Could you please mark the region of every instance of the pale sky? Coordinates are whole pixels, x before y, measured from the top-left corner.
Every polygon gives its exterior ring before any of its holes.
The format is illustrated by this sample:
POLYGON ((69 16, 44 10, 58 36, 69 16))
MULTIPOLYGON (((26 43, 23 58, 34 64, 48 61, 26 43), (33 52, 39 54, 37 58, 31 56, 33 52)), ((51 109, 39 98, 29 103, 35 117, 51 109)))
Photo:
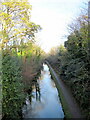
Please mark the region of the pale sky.
POLYGON ((66 38, 63 37, 68 34, 67 25, 71 23, 75 17, 76 18, 79 15, 81 10, 80 10, 83 6, 84 8, 84 3, 88 3, 86 2, 90 0, 29 0, 31 5, 32 5, 32 7, 31 20, 37 24, 38 24, 42 27, 42 31, 38 33, 36 38, 38 42, 41 47, 45 52, 49 52, 49 51, 51 48, 61 44, 63 44, 66 39, 66 38))

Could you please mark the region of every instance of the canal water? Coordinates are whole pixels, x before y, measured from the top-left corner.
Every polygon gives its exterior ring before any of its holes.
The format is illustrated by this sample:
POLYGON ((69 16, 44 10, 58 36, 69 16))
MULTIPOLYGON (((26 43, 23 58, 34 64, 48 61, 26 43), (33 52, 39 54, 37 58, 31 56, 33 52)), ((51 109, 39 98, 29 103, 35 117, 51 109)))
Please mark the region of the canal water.
POLYGON ((50 70, 49 72, 49 67, 45 64, 43 64, 43 71, 42 69, 41 74, 38 80, 37 79, 38 88, 38 92, 35 87, 34 85, 33 87, 31 97, 31 99, 29 99, 29 96, 27 96, 26 101, 26 105, 24 105, 23 110, 23 118, 64 118, 64 113, 62 109, 62 104, 61 106, 60 100, 58 95, 58 91, 53 80, 51 79, 50 70))

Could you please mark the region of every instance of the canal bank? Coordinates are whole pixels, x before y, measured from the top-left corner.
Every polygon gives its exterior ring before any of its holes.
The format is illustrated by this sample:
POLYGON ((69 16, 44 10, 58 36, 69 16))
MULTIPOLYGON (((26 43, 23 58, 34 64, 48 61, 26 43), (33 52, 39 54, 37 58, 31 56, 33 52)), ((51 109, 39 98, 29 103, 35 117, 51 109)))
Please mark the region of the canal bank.
POLYGON ((50 72, 52 76, 54 81, 55 81, 56 86, 58 90, 61 101, 65 115, 65 118, 83 118, 83 115, 82 117, 81 112, 77 103, 76 102, 76 101, 67 87, 63 82, 64 81, 60 80, 58 76, 53 69, 50 64, 46 61, 44 62, 49 66, 50 72))

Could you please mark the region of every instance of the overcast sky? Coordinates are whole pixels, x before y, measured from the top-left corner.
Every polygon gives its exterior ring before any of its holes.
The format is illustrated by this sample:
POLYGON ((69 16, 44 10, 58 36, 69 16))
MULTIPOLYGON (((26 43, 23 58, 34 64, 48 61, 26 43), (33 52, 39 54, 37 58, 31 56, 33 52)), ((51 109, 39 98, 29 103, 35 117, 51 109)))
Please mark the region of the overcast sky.
POLYGON ((29 0, 31 5, 32 5, 32 13, 31 20, 37 24, 41 25, 42 29, 43 28, 41 32, 39 32, 37 36, 37 40, 39 41, 39 46, 40 44, 42 48, 47 52, 53 47, 58 45, 63 44, 66 39, 66 38, 62 37, 68 34, 67 25, 71 23, 71 21, 79 15, 81 10, 80 10, 83 6, 84 8, 84 3, 88 3, 86 2, 90 0, 29 0))

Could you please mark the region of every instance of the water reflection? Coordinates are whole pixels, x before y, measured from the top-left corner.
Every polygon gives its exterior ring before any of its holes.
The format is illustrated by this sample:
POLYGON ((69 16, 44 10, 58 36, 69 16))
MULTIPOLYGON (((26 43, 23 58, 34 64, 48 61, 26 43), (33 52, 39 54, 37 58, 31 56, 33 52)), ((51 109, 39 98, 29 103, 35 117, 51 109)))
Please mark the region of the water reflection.
POLYGON ((40 88, 38 82, 35 84, 36 92, 36 100, 39 100, 40 102, 40 96, 41 96, 40 92, 40 88))
POLYGON ((47 65, 45 63, 43 66, 43 71, 41 71, 41 75, 40 77, 34 85, 30 88, 29 93, 29 94, 26 99, 26 105, 24 105, 23 110, 24 119, 25 118, 64 118, 64 113, 63 113, 61 104, 58 96, 58 92, 54 82, 52 81, 49 69, 47 65))
MULTIPOLYGON (((40 102, 40 95, 41 97, 40 90, 40 89, 38 81, 35 81, 31 87, 27 90, 28 96, 28 98, 30 102, 31 105, 32 101, 32 98, 36 98, 36 102, 37 101, 39 100, 40 102), (36 95, 36 96, 32 93, 34 92, 36 95)), ((26 99, 27 99, 27 98, 26 97, 26 99)))

